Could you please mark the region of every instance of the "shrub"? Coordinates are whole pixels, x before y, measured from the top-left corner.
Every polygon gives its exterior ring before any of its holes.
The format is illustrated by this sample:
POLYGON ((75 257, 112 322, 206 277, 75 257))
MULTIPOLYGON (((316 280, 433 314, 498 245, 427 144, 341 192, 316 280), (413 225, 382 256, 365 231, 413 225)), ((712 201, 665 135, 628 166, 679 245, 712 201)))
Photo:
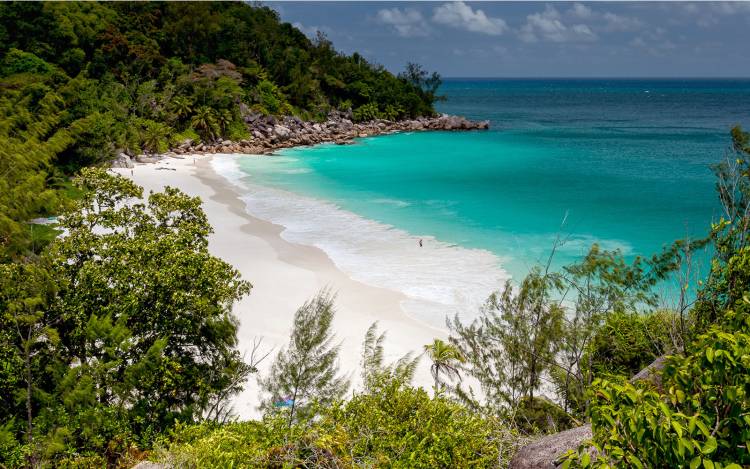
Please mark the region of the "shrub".
POLYGON ((172 134, 170 141, 170 145, 174 146, 178 145, 189 139, 196 143, 200 143, 201 139, 199 135, 192 127, 189 127, 181 132, 172 134))
POLYGON ((513 415, 513 421, 521 432, 531 435, 539 432, 552 433, 565 430, 574 427, 574 419, 558 405, 546 398, 542 397, 534 397, 533 400, 526 398, 521 399, 513 415))
POLYGON ((229 126, 226 133, 227 138, 235 142, 240 140, 252 138, 245 124, 240 120, 234 120, 229 126))
POLYGON ((486 417, 444 397, 432 398, 422 389, 402 385, 396 380, 383 380, 369 393, 356 395, 348 402, 340 402, 326 409, 319 408, 319 418, 299 422, 289 427, 283 415, 271 415, 262 420, 217 426, 205 424, 196 426, 178 426, 156 458, 179 466, 220 467, 403 467, 415 468, 452 467, 504 467, 521 441, 517 434, 502 426, 499 421, 486 417))
POLYGON ((359 107, 353 111, 353 120, 356 122, 360 122, 369 121, 375 119, 379 117, 379 112, 377 103, 373 102, 368 103, 359 107))
MULTIPOLYGON (((629 377, 635 374, 663 354, 673 352, 671 334, 672 326, 678 319, 675 313, 663 310, 650 314, 643 314, 636 312, 620 312, 607 315, 604 323, 595 335, 588 349, 591 367, 597 376, 614 374, 629 377)), ((589 360, 583 359, 584 364, 589 364, 589 360)))
POLYGON ((15 74, 25 73, 45 75, 53 71, 53 66, 42 59, 31 53, 16 49, 10 49, 0 64, 0 76, 7 76, 15 74))
POLYGON ((617 383, 601 380, 594 382, 591 419, 594 433, 594 447, 602 457, 592 458, 586 448, 569 455, 565 465, 604 467, 627 465, 639 467, 713 467, 736 468, 750 463, 750 363, 750 300, 746 294, 735 308, 726 313, 722 327, 712 326, 691 345, 687 357, 670 357, 665 367, 662 384, 663 392, 643 384, 617 383))

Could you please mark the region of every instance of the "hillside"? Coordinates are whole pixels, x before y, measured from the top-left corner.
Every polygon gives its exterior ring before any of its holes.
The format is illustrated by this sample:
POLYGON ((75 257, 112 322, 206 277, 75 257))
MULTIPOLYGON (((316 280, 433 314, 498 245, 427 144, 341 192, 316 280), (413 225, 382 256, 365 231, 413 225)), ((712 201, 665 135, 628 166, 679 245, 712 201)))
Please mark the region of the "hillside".
POLYGON ((239 2, 183 3, 60 3, 2 3, 0 9, 0 141, 3 153, 0 159, 0 239, 3 249, 17 254, 31 246, 27 231, 19 222, 55 211, 62 177, 82 167, 107 161, 124 149, 132 154, 164 151, 187 138, 209 142, 222 138, 236 141, 251 138, 243 115, 294 115, 305 120, 322 121, 333 110, 351 111, 354 122, 380 118, 394 120, 433 115, 439 77, 411 64, 399 77, 355 54, 348 56, 338 53, 322 34, 312 41, 288 23, 281 22, 277 13, 269 8, 239 2))

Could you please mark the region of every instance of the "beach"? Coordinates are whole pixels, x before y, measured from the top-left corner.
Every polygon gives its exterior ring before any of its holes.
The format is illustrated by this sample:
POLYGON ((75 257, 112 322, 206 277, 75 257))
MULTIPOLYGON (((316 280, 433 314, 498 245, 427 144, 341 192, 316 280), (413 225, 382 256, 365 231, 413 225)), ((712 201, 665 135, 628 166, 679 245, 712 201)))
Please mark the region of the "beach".
MULTIPOLYGON (((322 289, 329 289, 336 294, 336 318, 333 326, 340 349, 340 371, 352 378, 352 391, 357 391, 360 381, 360 362, 365 332, 374 321, 378 321, 380 331, 388 331, 385 346, 385 362, 394 361, 408 352, 422 353, 423 346, 436 338, 446 339, 447 331, 410 318, 402 311, 401 304, 408 298, 398 291, 370 286, 352 279, 339 269, 323 251, 315 247, 287 242, 281 235, 284 227, 250 216, 246 211, 236 187, 212 169, 209 155, 189 155, 182 158, 166 158, 155 164, 136 164, 134 169, 112 168, 114 172, 130 178, 145 189, 145 196, 151 191, 161 191, 166 186, 177 187, 188 195, 200 197, 214 232, 209 239, 209 251, 234 266, 253 287, 250 294, 234 305, 233 311, 239 322, 238 349, 249 360, 254 344, 263 339, 256 356, 272 352, 258 367, 261 376, 267 372, 276 352, 287 345, 295 310, 322 289)), ((258 417, 260 391, 256 381, 257 375, 253 375, 246 384, 245 390, 233 400, 234 413, 242 420, 258 417)), ((429 388, 432 383, 428 360, 423 356, 413 384, 429 388)))

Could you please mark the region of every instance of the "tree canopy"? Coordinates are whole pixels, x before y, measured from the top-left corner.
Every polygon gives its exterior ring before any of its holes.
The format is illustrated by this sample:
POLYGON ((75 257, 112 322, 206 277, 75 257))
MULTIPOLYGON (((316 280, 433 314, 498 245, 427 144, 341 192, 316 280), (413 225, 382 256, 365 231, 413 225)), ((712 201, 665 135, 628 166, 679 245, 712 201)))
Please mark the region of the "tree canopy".
POLYGON ((356 54, 350 56, 337 52, 322 34, 312 41, 289 23, 283 23, 273 9, 244 2, 48 2, 44 3, 6 2, 0 4, 0 259, 28 252, 34 239, 25 223, 33 217, 51 215, 58 209, 61 180, 81 167, 106 162, 118 153, 163 152, 184 139, 211 141, 220 137, 234 140, 251 139, 244 119, 256 114, 293 115, 312 120, 323 119, 332 110, 352 111, 357 119, 396 119, 434 114, 435 86, 440 79, 410 65, 411 73, 398 76, 356 54))

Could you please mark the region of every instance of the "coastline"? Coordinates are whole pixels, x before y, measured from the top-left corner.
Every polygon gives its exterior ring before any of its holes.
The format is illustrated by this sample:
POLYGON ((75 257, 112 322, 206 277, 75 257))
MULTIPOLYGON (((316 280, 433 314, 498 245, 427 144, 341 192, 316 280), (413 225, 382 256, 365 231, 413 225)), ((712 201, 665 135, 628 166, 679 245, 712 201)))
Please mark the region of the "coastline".
MULTIPOLYGON (((355 390, 358 386, 362 342, 367 329, 375 321, 379 321, 379 329, 388 333, 384 355, 387 363, 409 352, 421 353, 422 346, 437 338, 446 338, 447 332, 406 316, 400 305, 408 297, 399 291, 371 286, 354 280, 339 269, 324 251, 316 247, 292 243, 280 237, 284 227, 248 215, 239 194, 231 182, 213 170, 210 156, 191 155, 191 157, 161 159, 159 164, 138 164, 132 170, 112 169, 144 187, 145 191, 161 191, 166 186, 177 187, 189 195, 201 197, 204 209, 214 230, 209 239, 210 251, 234 266, 253 286, 252 293, 234 305, 233 311, 239 322, 238 349, 249 358, 255 340, 262 337, 261 354, 273 349, 272 353, 259 367, 260 375, 269 370, 274 353, 287 344, 295 310, 322 289, 328 288, 337 294, 337 313, 333 328, 341 344, 340 363, 341 372, 350 376, 355 390)), ((252 376, 244 391, 234 398, 234 412, 242 419, 258 417, 259 389, 252 376)), ((415 375, 414 384, 428 389, 432 382, 427 361, 423 358, 415 375)))
POLYGON ((212 142, 195 142, 191 139, 187 139, 162 154, 145 154, 133 155, 119 149, 111 167, 122 168, 132 168, 133 160, 140 163, 154 163, 165 157, 184 155, 221 154, 219 153, 261 155, 270 154, 280 149, 315 145, 323 143, 334 143, 340 145, 353 144, 354 139, 400 132, 421 131, 464 131, 489 129, 489 121, 473 121, 460 116, 446 114, 435 117, 423 117, 393 121, 377 119, 359 123, 354 123, 350 112, 332 112, 325 122, 304 121, 294 116, 287 116, 278 119, 273 116, 265 116, 243 109, 242 113, 250 138, 235 141, 218 138, 212 142))

